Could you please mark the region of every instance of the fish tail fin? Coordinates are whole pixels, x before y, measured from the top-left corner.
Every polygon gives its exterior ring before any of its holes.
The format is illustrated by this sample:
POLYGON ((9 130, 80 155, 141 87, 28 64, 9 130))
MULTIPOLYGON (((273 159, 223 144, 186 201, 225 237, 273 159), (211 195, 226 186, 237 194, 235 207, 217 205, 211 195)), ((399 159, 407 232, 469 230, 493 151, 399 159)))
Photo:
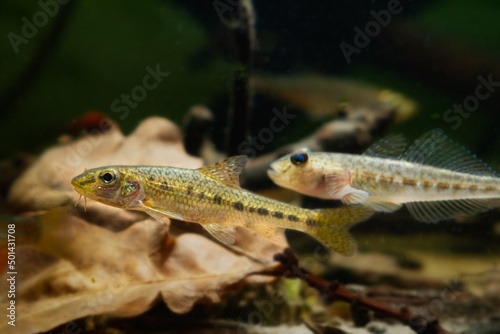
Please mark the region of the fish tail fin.
POLYGON ((332 250, 346 256, 350 256, 354 255, 357 249, 357 244, 350 234, 349 229, 356 224, 369 218, 375 211, 362 205, 354 205, 331 209, 326 209, 314 210, 315 218, 314 222, 318 224, 310 223, 306 232, 332 250))

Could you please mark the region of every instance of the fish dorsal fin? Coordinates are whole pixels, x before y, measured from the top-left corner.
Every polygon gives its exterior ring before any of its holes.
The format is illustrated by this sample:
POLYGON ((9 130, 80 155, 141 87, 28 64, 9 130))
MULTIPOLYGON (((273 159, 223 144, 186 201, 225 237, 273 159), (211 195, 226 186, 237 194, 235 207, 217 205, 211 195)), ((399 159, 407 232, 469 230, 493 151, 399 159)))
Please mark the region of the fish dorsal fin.
POLYGON ((378 141, 370 146, 363 154, 365 156, 369 156, 383 158, 399 158, 404 152, 407 146, 406 140, 404 136, 400 134, 390 135, 378 141))
POLYGON ((403 155, 401 158, 406 161, 427 165, 439 168, 447 169, 458 172, 479 175, 497 177, 496 173, 487 165, 462 147, 451 141, 444 133, 441 129, 436 129, 428 132, 417 139, 403 155))
POLYGON ((242 171, 245 166, 248 159, 246 155, 241 155, 228 158, 222 161, 206 166, 200 168, 197 170, 206 176, 216 180, 228 186, 235 188, 240 188, 239 177, 242 171))

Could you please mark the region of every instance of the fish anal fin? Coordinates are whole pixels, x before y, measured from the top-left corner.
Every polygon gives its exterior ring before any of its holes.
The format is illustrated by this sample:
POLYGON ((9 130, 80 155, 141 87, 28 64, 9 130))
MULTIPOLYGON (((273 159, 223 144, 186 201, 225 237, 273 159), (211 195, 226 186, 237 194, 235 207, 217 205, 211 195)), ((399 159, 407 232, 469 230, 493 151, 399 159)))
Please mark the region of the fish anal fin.
POLYGON ((496 207, 500 207, 500 199, 464 199, 462 200, 439 201, 427 202, 415 202, 405 203, 411 215, 417 220, 425 222, 436 222, 449 219, 472 215, 486 211, 496 207))
POLYGON ((315 226, 310 226, 305 231, 330 249, 345 256, 350 256, 354 255, 357 249, 356 242, 349 233, 349 229, 354 225, 369 218, 373 214, 373 210, 361 205, 354 205, 332 209, 328 209, 314 210, 317 223, 315 226))
POLYGON ((370 199, 370 200, 363 202, 363 206, 364 205, 378 212, 393 212, 399 210, 402 206, 402 204, 390 202, 382 201, 378 201, 370 199))
POLYGON ((369 197, 369 193, 355 188, 351 187, 351 178, 349 170, 340 170, 325 175, 325 180, 326 190, 330 197, 334 199, 340 199, 345 204, 351 204, 362 203, 369 197))
POLYGON ((235 188, 240 188, 239 177, 245 166, 248 159, 244 154, 239 156, 234 156, 210 165, 199 168, 198 171, 206 176, 216 180, 228 186, 235 188))
POLYGON ((259 235, 266 238, 266 239, 270 240, 275 244, 282 246, 287 246, 288 244, 287 240, 284 233, 284 229, 282 228, 271 226, 267 224, 252 224, 244 226, 256 232, 259 235))
POLYGON ((404 136, 400 134, 390 135, 376 142, 369 147, 363 154, 365 156, 377 157, 382 158, 393 158, 391 159, 399 158, 404 152, 407 146, 406 140, 404 136))
POLYGON ((209 234, 222 243, 229 245, 233 245, 234 244, 236 240, 236 236, 235 227, 233 226, 226 226, 218 224, 204 224, 202 225, 209 234))
POLYGON ((419 137, 401 157, 403 160, 444 169, 447 169, 458 172, 472 174, 495 177, 498 176, 490 167, 463 148, 450 140, 441 129, 436 129, 430 131, 419 137))

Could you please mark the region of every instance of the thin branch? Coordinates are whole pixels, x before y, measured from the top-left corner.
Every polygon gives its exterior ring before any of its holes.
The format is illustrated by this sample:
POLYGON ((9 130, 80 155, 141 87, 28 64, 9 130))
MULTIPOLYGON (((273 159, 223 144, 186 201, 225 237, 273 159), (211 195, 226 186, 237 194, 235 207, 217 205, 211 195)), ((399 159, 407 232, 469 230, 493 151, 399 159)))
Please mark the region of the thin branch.
POLYGON ((237 7, 235 20, 228 23, 233 41, 235 45, 236 53, 235 57, 238 65, 233 74, 232 89, 233 89, 228 112, 228 118, 226 151, 229 156, 240 154, 238 150, 239 145, 248 137, 249 133, 251 118, 251 95, 249 85, 249 80, 250 76, 253 71, 253 61, 256 43, 255 18, 252 2, 251 0, 241 0, 239 6, 237 7))
POLYGON ((194 156, 200 156, 204 145, 209 141, 209 135, 213 128, 214 124, 214 119, 213 115, 208 108, 202 105, 196 105, 190 108, 184 119, 183 125, 184 141, 184 146, 187 152, 188 153, 194 156))
MULTIPOLYGON (((277 277, 298 278, 304 281, 310 286, 319 291, 325 303, 330 304, 336 301, 343 301, 351 304, 352 314, 356 316, 362 315, 363 318, 368 313, 363 310, 370 311, 379 318, 388 318, 397 320, 409 326, 411 329, 420 334, 452 334, 440 326, 437 319, 433 319, 429 320, 419 315, 414 314, 407 309, 403 309, 399 310, 382 304, 373 299, 359 296, 352 292, 339 282, 329 282, 321 278, 316 276, 298 265, 298 260, 292 251, 287 248, 283 254, 276 254, 274 259, 281 263, 276 267, 255 273, 255 274, 266 275, 277 277)), ((359 325, 365 325, 368 319, 363 319, 355 318, 354 322, 359 325)))

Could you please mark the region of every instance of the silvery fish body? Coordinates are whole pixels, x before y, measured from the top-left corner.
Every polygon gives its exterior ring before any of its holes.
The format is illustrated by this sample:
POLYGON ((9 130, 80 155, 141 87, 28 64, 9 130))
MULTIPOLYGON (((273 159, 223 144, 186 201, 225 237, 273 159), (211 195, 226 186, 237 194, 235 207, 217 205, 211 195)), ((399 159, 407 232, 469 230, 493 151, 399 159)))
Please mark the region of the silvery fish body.
POLYGON ((378 211, 392 212, 406 204, 411 214, 418 220, 432 222, 475 213, 487 210, 500 204, 500 178, 483 163, 458 146, 452 143, 439 131, 432 131, 420 137, 407 151, 403 136, 394 136, 383 140, 373 146, 364 155, 357 155, 334 153, 320 153, 298 152, 282 158, 272 164, 268 174, 276 184, 308 195, 326 199, 337 199, 347 204, 362 204, 378 211))
POLYGON ((372 214, 373 210, 360 206, 323 210, 307 210, 251 193, 239 187, 239 176, 247 160, 246 156, 237 156, 218 163, 197 169, 189 169, 159 166, 107 166, 88 170, 72 180, 75 190, 82 195, 106 204, 126 209, 144 211, 161 222, 163 216, 186 221, 200 223, 214 237, 224 243, 233 244, 235 237, 235 226, 247 227, 268 238, 278 240, 284 227, 305 232, 313 236, 330 248, 345 255, 352 255, 357 247, 348 233, 348 229, 356 223, 365 220, 372 214))

